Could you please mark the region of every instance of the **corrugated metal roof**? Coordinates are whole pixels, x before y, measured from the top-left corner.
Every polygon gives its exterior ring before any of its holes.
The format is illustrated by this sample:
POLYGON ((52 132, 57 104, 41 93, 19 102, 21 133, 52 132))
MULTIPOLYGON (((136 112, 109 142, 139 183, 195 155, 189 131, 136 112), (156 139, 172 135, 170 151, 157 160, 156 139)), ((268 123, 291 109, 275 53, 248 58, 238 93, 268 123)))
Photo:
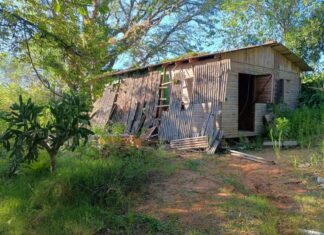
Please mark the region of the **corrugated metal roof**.
POLYGON ((181 62, 186 62, 190 60, 202 60, 206 59, 213 58, 218 55, 221 55, 227 53, 243 50, 260 47, 269 46, 284 56, 297 66, 303 71, 311 71, 313 70, 303 59, 298 56, 285 46, 282 44, 275 41, 270 41, 260 45, 249 46, 225 51, 220 51, 208 54, 193 56, 186 58, 177 59, 166 62, 159 63, 136 68, 127 69, 114 72, 109 72, 101 75, 100 77, 103 77, 120 75, 132 72, 144 70, 157 68, 163 66, 170 65, 181 62))

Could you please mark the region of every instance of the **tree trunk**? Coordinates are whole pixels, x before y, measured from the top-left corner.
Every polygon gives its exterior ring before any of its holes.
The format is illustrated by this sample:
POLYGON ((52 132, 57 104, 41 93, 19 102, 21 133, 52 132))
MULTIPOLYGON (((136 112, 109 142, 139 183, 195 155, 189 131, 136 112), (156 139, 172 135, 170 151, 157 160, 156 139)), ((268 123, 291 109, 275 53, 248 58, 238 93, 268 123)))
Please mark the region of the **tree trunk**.
POLYGON ((52 152, 50 154, 49 152, 50 158, 51 167, 51 171, 53 174, 56 170, 56 153, 52 152))

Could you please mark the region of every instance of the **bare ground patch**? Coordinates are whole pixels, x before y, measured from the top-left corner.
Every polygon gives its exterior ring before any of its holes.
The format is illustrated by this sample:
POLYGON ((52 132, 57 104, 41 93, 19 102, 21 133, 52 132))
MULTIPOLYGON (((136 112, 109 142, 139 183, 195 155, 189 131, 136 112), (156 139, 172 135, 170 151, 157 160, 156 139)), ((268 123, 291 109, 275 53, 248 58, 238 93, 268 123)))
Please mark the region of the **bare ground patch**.
MULTIPOLYGON (((301 157, 310 152, 298 150, 288 150, 283 153, 289 157, 282 156, 278 161, 278 165, 268 165, 226 155, 209 157, 198 153, 178 153, 176 157, 171 161, 179 166, 175 173, 168 177, 158 176, 149 186, 145 200, 137 208, 137 212, 148 214, 158 219, 165 220, 173 219, 179 222, 187 234, 276 234, 295 234, 299 226, 304 226, 306 220, 301 219, 304 205, 297 199, 306 197, 310 189, 309 182, 302 176, 308 172, 299 172, 292 166, 291 157, 297 155, 301 157)), ((274 159, 273 149, 267 149, 254 154, 269 159, 274 159)), ((314 208, 314 214, 318 214, 318 208, 314 208)))

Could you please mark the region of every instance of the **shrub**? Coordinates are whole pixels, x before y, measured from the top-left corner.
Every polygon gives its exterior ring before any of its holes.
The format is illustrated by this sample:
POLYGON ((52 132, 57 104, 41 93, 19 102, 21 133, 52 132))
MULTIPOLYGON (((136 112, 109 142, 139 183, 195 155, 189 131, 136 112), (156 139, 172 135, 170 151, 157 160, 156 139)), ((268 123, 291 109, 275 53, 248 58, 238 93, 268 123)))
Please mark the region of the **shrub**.
POLYGON ((20 95, 19 102, 11 105, 11 112, 2 118, 8 122, 8 127, 3 134, 0 139, 7 151, 10 151, 10 156, 12 160, 11 174, 15 173, 20 164, 25 162, 30 163, 38 159, 39 149, 45 149, 50 157, 51 169, 54 173, 56 169, 56 156, 59 150, 67 141, 71 141, 71 150, 78 146, 83 138, 87 143, 88 136, 94 133, 86 128, 90 125, 89 108, 83 98, 75 94, 64 94, 61 100, 53 100, 48 107, 50 111, 50 117, 40 121, 44 108, 32 102, 30 98, 25 103, 20 95))

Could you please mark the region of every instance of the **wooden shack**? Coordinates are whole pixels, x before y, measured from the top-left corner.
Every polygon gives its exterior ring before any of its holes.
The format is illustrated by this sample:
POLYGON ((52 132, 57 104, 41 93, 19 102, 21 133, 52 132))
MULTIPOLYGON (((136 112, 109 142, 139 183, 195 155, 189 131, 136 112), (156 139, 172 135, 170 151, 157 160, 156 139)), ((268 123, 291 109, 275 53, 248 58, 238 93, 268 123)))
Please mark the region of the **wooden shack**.
POLYGON ((165 141, 172 141, 182 139, 197 140, 202 147, 206 145, 206 137, 201 144, 198 138, 207 136, 209 148, 220 131, 227 138, 258 135, 263 130, 263 118, 267 111, 267 104, 279 102, 284 102, 292 109, 296 108, 298 95, 300 90, 300 73, 311 69, 304 61, 282 44, 272 41, 265 44, 181 59, 140 68, 116 72, 109 75, 118 78, 115 84, 107 85, 103 95, 94 105, 93 123, 104 125, 110 122, 119 122, 124 124, 126 128, 125 133, 139 133, 156 126, 159 139, 165 141))

